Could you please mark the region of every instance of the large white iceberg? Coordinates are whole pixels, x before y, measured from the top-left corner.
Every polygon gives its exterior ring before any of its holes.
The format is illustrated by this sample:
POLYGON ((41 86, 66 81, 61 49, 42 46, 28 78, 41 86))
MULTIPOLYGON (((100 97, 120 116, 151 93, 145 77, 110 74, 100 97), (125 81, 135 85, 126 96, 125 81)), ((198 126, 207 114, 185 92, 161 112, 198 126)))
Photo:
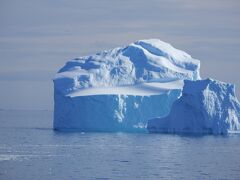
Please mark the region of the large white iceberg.
POLYGON ((59 70, 54 79, 54 129, 75 129, 83 131, 136 131, 140 129, 146 129, 147 120, 157 116, 164 116, 168 114, 173 102, 180 96, 184 79, 195 80, 200 79, 199 72, 200 66, 200 62, 181 50, 176 49, 169 44, 156 39, 141 40, 124 47, 101 52, 94 55, 77 58, 67 62, 63 68, 59 70))
POLYGON ((211 79, 202 80, 194 81, 185 80, 182 95, 179 99, 175 101, 172 107, 171 111, 169 115, 163 118, 156 118, 149 120, 147 129, 151 132, 178 133, 198 133, 221 134, 226 134, 230 132, 240 132, 240 104, 235 96, 235 92, 234 85, 225 83, 211 79))

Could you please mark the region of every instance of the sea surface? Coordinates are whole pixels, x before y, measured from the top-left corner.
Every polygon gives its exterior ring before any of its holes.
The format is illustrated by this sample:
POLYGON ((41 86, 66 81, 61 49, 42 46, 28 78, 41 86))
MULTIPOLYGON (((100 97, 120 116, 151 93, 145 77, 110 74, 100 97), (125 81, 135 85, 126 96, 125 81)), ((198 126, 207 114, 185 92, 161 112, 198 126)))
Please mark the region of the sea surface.
POLYGON ((76 132, 57 132, 52 130, 52 111, 44 111, 2 110, 0 113, 0 180, 23 179, 64 179, 97 180, 120 179, 128 180, 165 179, 240 179, 240 134, 225 136, 210 136, 212 135, 200 136, 172 135, 166 134, 130 133, 98 133, 76 132))

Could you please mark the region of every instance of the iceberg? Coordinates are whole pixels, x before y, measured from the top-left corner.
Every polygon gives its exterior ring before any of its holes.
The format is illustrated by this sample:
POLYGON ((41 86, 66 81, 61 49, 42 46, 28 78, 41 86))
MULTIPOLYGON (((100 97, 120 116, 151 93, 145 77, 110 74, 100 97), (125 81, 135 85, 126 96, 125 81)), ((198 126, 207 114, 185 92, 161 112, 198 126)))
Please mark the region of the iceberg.
POLYGON ((226 83, 211 79, 201 80, 193 81, 185 80, 183 90, 181 97, 174 102, 171 109, 170 114, 165 117, 161 118, 155 118, 148 121, 147 129, 153 133, 159 132, 168 133, 191 133, 224 134, 232 133, 240 131, 240 104, 235 95, 235 89, 234 85, 226 83))
POLYGON ((145 131, 148 119, 160 116, 164 116, 168 114, 173 103, 181 94, 183 86, 183 79, 194 80, 200 79, 199 71, 200 67, 200 62, 185 52, 177 49, 169 44, 157 39, 150 39, 148 40, 140 40, 123 47, 101 52, 94 55, 81 57, 68 61, 58 72, 54 78, 54 121, 53 125, 55 130, 103 131, 145 131))

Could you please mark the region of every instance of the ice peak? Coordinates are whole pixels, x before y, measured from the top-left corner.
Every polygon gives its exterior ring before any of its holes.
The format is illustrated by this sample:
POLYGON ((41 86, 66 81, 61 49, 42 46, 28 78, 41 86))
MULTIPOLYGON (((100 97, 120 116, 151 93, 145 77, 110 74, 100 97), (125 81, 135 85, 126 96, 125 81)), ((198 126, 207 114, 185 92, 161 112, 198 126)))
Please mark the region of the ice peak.
POLYGON ((213 79, 209 78, 206 78, 208 79, 194 81, 184 80, 184 84, 183 93, 187 93, 192 94, 197 92, 201 92, 205 90, 206 89, 210 89, 215 91, 215 93, 221 92, 222 93, 227 94, 229 93, 235 96, 235 86, 232 84, 227 83, 213 79))

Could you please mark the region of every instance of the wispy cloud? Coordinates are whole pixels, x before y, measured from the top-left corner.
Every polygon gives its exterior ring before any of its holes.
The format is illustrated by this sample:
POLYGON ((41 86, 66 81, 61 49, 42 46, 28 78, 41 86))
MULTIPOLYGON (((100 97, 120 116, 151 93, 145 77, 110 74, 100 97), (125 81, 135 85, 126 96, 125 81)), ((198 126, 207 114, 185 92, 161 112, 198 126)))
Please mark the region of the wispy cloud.
MULTIPOLYGON (((240 75, 236 68, 240 66, 239 58, 240 46, 240 25, 239 21, 240 17, 240 2, 237 0, 204 0, 200 1, 184 0, 123 0, 119 1, 105 0, 92 0, 88 1, 70 0, 53 0, 49 1, 27 0, 23 1, 15 0, 8 1, 4 0, 0 2, 0 76, 1 86, 8 86, 10 87, 0 88, 0 94, 10 95, 7 89, 11 88, 9 84, 18 84, 23 89, 31 95, 33 91, 23 86, 27 84, 17 83, 22 81, 30 83, 47 82, 56 71, 64 64, 66 60, 83 55, 91 54, 104 49, 109 49, 118 46, 123 46, 135 40, 149 38, 159 38, 170 43, 176 47, 186 51, 196 58, 202 60, 202 77, 210 76, 215 77, 221 80, 229 81, 237 84, 237 91, 240 96, 240 83, 238 78, 240 75), (227 69, 223 74, 222 69, 227 69)), ((36 102, 47 94, 49 97, 53 93, 41 90, 47 88, 39 86, 33 86, 39 95, 34 97, 36 102)), ((44 106, 48 107, 52 106, 52 100, 48 99, 45 101, 41 101, 41 107, 44 106)), ((9 100, 9 104, 14 105, 14 100, 9 100)), ((0 107, 4 107, 5 102, 1 101, 0 107)), ((52 85, 47 83, 48 88, 52 85)))

